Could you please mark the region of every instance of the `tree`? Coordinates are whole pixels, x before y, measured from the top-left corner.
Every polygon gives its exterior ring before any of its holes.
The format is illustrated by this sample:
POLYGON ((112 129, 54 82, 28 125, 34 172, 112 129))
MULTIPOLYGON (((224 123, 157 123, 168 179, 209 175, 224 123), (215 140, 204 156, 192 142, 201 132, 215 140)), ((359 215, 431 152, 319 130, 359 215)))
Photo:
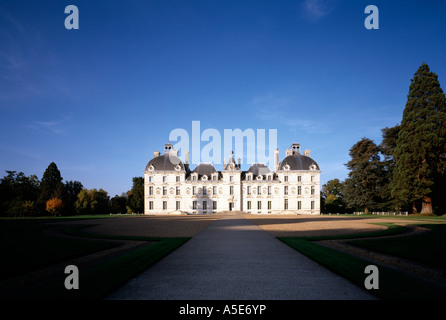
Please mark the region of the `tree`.
POLYGON ((109 213, 109 197, 106 191, 102 189, 97 190, 95 189, 84 189, 79 192, 78 197, 75 203, 76 212, 79 214, 104 214, 109 213))
POLYGON ((64 188, 63 201, 65 205, 64 208, 64 214, 69 215, 71 215, 75 213, 75 207, 74 205, 77 199, 77 197, 80 192, 83 188, 83 186, 81 182, 77 181, 68 181, 64 184, 64 188))
POLYGON ((110 200, 110 209, 111 213, 124 213, 126 212, 127 200, 125 193, 120 196, 116 195, 110 200))
POLYGON ((346 165, 350 171, 348 177, 345 181, 345 186, 343 189, 346 203, 348 207, 358 210, 364 209, 364 213, 368 213, 372 209, 378 209, 383 200, 381 196, 383 183, 383 167, 380 161, 379 151, 378 147, 371 139, 363 138, 350 149, 351 160, 346 165))
POLYGON ((46 203, 46 211, 55 216, 57 216, 59 215, 63 208, 63 203, 61 199, 57 198, 50 198, 46 203))
POLYGON ((343 192, 342 194, 343 185, 338 178, 330 180, 322 186, 322 193, 324 201, 323 200, 324 207, 323 205, 324 212, 337 213, 346 213, 346 205, 344 199, 343 192))
POLYGON ((40 192, 39 201, 41 205, 45 205, 48 200, 55 197, 61 199, 63 196, 64 186, 62 180, 61 174, 56 165, 53 161, 47 168, 44 173, 42 179, 40 186, 40 192))
POLYGON ((144 212, 144 178, 142 177, 134 177, 133 180, 133 184, 132 189, 128 192, 128 196, 127 201, 129 208, 134 212, 144 212))
POLYGON ((411 82, 396 145, 394 152, 395 164, 391 186, 392 195, 397 199, 400 204, 414 204, 420 200, 422 204, 421 214, 432 214, 434 197, 438 197, 440 189, 443 193, 445 189, 446 139, 446 102, 445 95, 440 86, 437 75, 430 71, 428 64, 423 63, 416 72, 411 82))
POLYGON ((15 171, 6 171, 7 175, 0 180, 0 214, 6 216, 21 216, 36 215, 36 209, 35 202, 38 197, 40 183, 36 175, 32 175, 28 177, 22 172, 18 173, 15 171))

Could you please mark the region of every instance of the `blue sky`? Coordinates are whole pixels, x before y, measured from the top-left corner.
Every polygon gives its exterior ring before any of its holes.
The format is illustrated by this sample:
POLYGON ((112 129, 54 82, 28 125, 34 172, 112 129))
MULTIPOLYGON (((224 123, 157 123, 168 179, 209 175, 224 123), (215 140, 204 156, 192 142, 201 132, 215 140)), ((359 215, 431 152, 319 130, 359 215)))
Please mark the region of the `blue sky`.
POLYGON ((162 151, 171 131, 179 127, 191 133, 193 121, 200 121, 201 131, 212 127, 223 134, 224 129, 277 129, 277 141, 281 160, 290 145, 296 141, 320 164, 322 183, 334 178, 345 179, 347 175, 345 165, 350 147, 364 136, 381 143, 381 128, 400 123, 411 79, 419 66, 425 61, 437 75, 444 90, 446 85, 446 1, 351 1, 339 0, 249 1, 245 0, 121 1, 2 1, 0 9, 0 177, 8 170, 23 171, 26 175, 35 174, 40 178, 49 164, 55 161, 65 181, 78 180, 87 188, 103 188, 112 196, 131 189, 132 177, 140 176, 155 150, 162 151), (73 4, 79 8, 79 30, 68 30, 64 28, 65 6, 73 4), (364 8, 371 3, 379 8, 379 30, 366 30, 364 8))

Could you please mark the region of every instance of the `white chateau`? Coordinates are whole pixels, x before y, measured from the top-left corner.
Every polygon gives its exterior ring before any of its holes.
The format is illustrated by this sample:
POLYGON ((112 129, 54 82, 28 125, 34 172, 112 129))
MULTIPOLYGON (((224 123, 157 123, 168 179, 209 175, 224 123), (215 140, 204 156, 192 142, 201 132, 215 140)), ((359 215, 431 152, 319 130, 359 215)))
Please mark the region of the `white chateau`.
POLYGON ((253 214, 308 214, 315 215, 320 214, 320 169, 318 165, 310 156, 310 151, 306 149, 302 155, 299 144, 295 143, 286 151, 286 156, 279 164, 279 149, 275 150, 275 158, 274 171, 271 171, 264 163, 253 163, 247 171, 241 171, 240 160, 236 163, 233 153, 226 164, 223 159, 223 171, 217 171, 212 163, 199 163, 193 171, 189 168, 188 153, 184 164, 180 159, 176 150, 169 143, 164 146, 164 155, 155 150, 154 157, 147 164, 144 173, 145 206, 144 214, 208 214, 232 211, 240 211, 253 214))

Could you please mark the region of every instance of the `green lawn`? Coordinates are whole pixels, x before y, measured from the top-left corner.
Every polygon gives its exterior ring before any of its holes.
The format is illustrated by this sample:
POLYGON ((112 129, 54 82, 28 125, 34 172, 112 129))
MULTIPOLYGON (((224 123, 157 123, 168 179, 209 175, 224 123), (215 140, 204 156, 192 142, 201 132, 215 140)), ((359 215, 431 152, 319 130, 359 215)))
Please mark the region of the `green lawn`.
MULTIPOLYGON (((351 243, 367 249, 379 251, 444 268, 445 262, 446 224, 438 224, 426 225, 433 230, 426 234, 395 239, 379 239, 378 236, 403 232, 405 228, 388 224, 389 229, 366 235, 377 238, 368 240, 352 240, 351 243)), ((343 238, 352 239, 362 237, 366 234, 353 235, 336 237, 290 238, 279 238, 280 240, 355 284, 364 288, 364 281, 367 276, 364 272, 365 268, 370 262, 336 250, 325 247, 313 242, 317 240, 343 238)), ((409 274, 377 264, 379 271, 379 289, 369 291, 380 299, 391 300, 446 300, 446 288, 417 278, 409 274)), ((434 219, 422 219, 428 221, 440 221, 434 217, 434 219)))
POLYGON ((79 270, 79 278, 80 286, 79 290, 66 290, 64 286, 64 280, 67 276, 62 269, 59 276, 48 280, 44 286, 36 288, 28 288, 18 296, 10 297, 14 299, 100 299, 181 245, 190 238, 159 238, 112 236, 86 233, 81 230, 88 225, 72 225, 63 229, 66 234, 83 236, 88 239, 67 239, 45 235, 43 231, 52 226, 47 222, 53 222, 58 220, 50 217, 50 219, 0 219, 0 250, 2 257, 2 261, 0 265, 1 279, 33 271, 39 268, 48 267, 67 260, 108 249, 118 244, 106 242, 104 239, 135 240, 146 241, 147 244, 122 255, 113 258, 87 270, 79 270))

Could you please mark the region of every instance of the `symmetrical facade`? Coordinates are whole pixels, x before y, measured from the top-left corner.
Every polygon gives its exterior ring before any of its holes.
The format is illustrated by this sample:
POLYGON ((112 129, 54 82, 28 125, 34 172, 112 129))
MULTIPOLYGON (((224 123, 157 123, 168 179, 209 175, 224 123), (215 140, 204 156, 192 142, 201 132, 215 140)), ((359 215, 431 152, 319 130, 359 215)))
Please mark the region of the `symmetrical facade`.
POLYGON ((240 161, 236 162, 232 153, 227 163, 223 162, 223 171, 217 171, 212 163, 200 163, 192 171, 189 167, 187 152, 184 164, 178 156, 178 151, 174 150, 171 144, 165 144, 164 155, 155 150, 154 158, 149 161, 144 171, 145 191, 145 214, 207 214, 231 211, 242 211, 246 213, 259 214, 320 214, 320 169, 317 163, 310 157, 310 151, 306 150, 302 155, 299 144, 295 143, 286 152, 286 156, 279 164, 279 151, 275 149, 275 157, 274 172, 262 163, 253 163, 247 171, 241 171, 240 161))

